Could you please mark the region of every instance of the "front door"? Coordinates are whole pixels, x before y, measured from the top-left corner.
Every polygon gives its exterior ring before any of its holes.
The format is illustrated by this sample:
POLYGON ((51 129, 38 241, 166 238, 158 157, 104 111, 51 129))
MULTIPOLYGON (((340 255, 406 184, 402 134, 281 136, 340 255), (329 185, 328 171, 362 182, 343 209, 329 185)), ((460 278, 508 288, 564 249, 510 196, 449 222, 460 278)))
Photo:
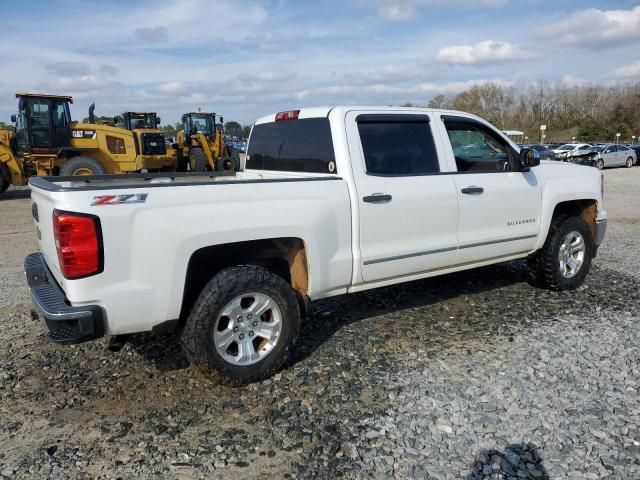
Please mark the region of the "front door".
POLYGON ((360 269, 362 280, 372 282, 439 269, 455 263, 457 244, 458 202, 453 177, 442 173, 445 169, 440 162, 443 148, 438 136, 433 134, 429 116, 416 114, 374 113, 359 114, 352 112, 347 115, 348 138, 357 195, 357 207, 359 214, 359 229, 360 269))
POLYGON ((458 263, 462 264, 490 260, 531 251, 535 247, 540 226, 541 188, 533 169, 527 172, 519 172, 517 154, 504 137, 487 125, 469 117, 444 117, 444 127, 451 142, 450 153, 454 157, 458 172, 455 182, 459 203, 459 219, 458 238, 459 242, 458 263))

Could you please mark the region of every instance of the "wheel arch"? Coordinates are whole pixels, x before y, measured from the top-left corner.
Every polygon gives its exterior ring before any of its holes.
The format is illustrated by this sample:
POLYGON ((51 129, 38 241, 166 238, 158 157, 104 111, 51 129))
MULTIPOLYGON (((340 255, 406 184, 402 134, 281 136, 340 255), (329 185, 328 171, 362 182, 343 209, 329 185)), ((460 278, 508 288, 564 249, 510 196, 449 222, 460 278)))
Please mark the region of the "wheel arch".
POLYGON ((598 215, 598 201, 593 198, 583 198, 560 201, 555 204, 552 213, 548 218, 544 225, 543 235, 541 235, 538 243, 537 248, 541 248, 545 241, 548 235, 550 227, 552 221, 560 215, 569 215, 580 216, 590 228, 593 238, 596 239, 596 219, 598 215))
POLYGON ((303 315, 308 311, 310 277, 307 245, 301 238, 293 237, 283 237, 245 241, 202 247, 192 253, 189 259, 185 276, 183 293, 180 314, 180 321, 184 322, 197 298, 208 281, 221 271, 227 268, 243 265, 253 265, 262 267, 279 276, 289 283, 295 292, 303 315))

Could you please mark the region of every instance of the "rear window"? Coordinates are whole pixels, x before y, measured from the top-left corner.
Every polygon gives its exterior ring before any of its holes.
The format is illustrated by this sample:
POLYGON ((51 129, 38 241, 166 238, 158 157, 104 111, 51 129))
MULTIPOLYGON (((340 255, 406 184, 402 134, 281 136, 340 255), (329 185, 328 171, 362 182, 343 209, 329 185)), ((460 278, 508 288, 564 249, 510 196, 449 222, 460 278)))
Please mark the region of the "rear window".
POLYGON ((328 118, 309 118, 311 119, 290 120, 254 125, 248 147, 246 162, 246 169, 252 169, 320 173, 336 173, 335 157, 329 122, 328 118))

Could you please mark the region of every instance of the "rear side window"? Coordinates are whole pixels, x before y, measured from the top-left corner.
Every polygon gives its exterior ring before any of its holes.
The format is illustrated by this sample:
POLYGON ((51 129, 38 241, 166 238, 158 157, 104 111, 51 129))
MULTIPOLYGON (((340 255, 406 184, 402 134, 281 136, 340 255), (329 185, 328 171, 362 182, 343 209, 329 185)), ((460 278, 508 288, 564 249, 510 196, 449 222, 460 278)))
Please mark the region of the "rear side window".
POLYGON ((420 175, 436 173, 440 172, 438 159, 428 117, 415 115, 360 115, 357 119, 358 128, 364 155, 367 174, 371 175, 392 176, 403 176, 420 175))
POLYGON ((336 173, 335 156, 329 122, 328 118, 309 118, 311 119, 290 120, 254 125, 248 147, 246 163, 246 169, 252 169, 301 172, 322 173, 336 173))

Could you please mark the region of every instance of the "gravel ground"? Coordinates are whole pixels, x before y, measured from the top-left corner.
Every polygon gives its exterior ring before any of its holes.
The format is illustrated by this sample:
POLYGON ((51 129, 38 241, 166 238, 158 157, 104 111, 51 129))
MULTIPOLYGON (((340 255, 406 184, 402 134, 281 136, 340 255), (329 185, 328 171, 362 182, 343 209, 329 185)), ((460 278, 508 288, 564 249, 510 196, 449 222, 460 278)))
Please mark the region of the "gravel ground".
POLYGON ((13 191, 0 198, 0 292, 0 477, 37 479, 140 478, 322 478, 547 479, 640 479, 640 323, 640 260, 634 252, 640 219, 636 204, 640 190, 640 168, 606 171, 610 232, 585 286, 572 293, 551 293, 527 285, 521 261, 320 302, 317 302, 288 367, 269 381, 234 389, 217 386, 189 368, 174 336, 137 336, 118 353, 107 351, 103 341, 64 348, 45 341, 43 327, 29 319, 28 293, 22 277, 22 259, 37 248, 25 192, 13 191))

